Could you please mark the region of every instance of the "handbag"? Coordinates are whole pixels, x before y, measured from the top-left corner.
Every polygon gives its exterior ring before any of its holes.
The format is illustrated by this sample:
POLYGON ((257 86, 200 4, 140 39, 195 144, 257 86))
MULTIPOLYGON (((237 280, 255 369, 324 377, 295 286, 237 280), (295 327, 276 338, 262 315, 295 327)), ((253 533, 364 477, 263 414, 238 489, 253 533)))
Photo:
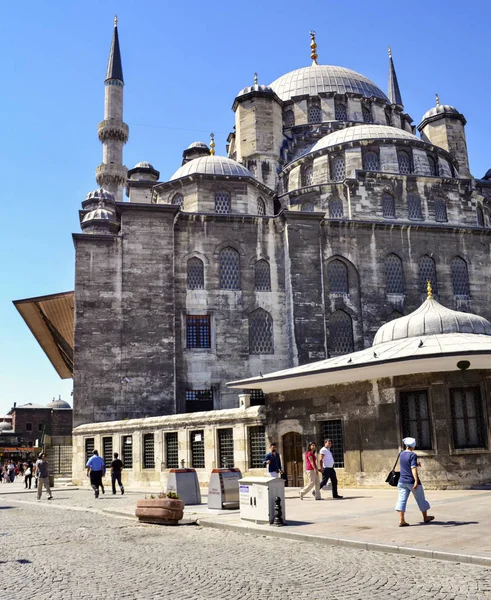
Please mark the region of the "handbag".
POLYGON ((399 454, 397 458, 393 468, 389 473, 385 481, 385 482, 394 487, 397 487, 400 477, 400 471, 396 471, 395 469, 399 460, 400 454, 399 454))

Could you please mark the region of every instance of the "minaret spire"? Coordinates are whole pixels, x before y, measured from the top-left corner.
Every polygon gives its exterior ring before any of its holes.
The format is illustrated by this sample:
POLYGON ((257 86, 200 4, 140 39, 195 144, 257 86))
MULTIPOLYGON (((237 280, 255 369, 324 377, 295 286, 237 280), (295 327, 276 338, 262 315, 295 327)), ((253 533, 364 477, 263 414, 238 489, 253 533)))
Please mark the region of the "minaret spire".
POLYGON ((402 107, 403 105, 402 99, 398 82, 393 61, 391 48, 389 45, 388 49, 389 59, 389 74, 388 93, 388 97, 391 103, 398 105, 402 107))
POLYGON ((124 82, 119 43, 118 28, 117 29, 118 19, 116 14, 114 20, 114 28, 106 76, 106 80, 113 79, 124 82))

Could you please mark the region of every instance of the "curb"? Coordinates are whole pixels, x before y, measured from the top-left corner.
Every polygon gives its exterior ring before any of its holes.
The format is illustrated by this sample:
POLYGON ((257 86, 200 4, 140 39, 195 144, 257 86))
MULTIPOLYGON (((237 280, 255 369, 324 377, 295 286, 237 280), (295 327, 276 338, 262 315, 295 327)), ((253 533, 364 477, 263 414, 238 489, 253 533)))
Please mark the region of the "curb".
POLYGON ((453 553, 448 552, 379 543, 365 542, 354 540, 298 533, 279 528, 235 524, 197 519, 197 524, 203 527, 236 531, 251 534, 327 545, 354 548, 363 550, 405 555, 421 558, 426 558, 484 566, 491 566, 491 557, 453 553))

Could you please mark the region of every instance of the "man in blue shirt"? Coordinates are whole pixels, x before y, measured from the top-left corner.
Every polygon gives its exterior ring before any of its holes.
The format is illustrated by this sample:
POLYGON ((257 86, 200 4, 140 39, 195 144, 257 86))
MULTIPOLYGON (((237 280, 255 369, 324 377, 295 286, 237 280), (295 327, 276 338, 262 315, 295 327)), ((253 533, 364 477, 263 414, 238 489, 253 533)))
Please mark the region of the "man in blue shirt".
POLYGON ((95 498, 99 498, 99 487, 100 485, 103 495, 105 492, 104 487, 102 482, 102 478, 106 471, 106 467, 103 459, 98 455, 98 450, 93 450, 93 456, 89 458, 86 465, 87 469, 87 475, 90 479, 91 486, 95 494, 95 498))
POLYGON ((270 452, 265 456, 264 461, 264 466, 267 466, 269 476, 275 478, 282 474, 282 470, 281 459, 276 447, 276 443, 270 443, 270 452))

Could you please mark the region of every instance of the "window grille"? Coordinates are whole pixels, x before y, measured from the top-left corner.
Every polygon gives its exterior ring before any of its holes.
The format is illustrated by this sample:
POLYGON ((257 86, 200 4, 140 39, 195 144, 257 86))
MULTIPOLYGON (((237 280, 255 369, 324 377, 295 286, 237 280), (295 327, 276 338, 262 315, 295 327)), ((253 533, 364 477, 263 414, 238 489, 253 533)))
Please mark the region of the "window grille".
POLYGON ((334 460, 334 468, 344 468, 344 445, 342 421, 341 419, 334 420, 324 421, 320 423, 320 429, 322 432, 322 446, 324 446, 324 440, 328 439, 332 440, 332 445, 331 450, 334 460))
POLYGON ((434 203, 435 215, 435 220, 438 222, 446 222, 448 221, 447 214, 447 210, 445 201, 441 199, 436 199, 434 203))
POLYGON ((214 408, 213 393, 213 389, 206 389, 194 390, 188 389, 185 390, 186 412, 197 412, 211 410, 214 408))
POLYGON ((366 123, 371 123, 373 122, 372 115, 370 109, 366 106, 362 106, 362 111, 363 121, 366 123))
POLYGON ((166 467, 168 469, 174 469, 179 468, 178 449, 178 432, 170 432, 165 434, 165 445, 166 467))
POLYGON ((402 437, 414 437, 418 442, 418 448, 424 450, 428 450, 432 448, 431 424, 427 390, 419 390, 421 391, 400 392, 401 421, 402 425, 402 437))
POLYGON ((234 468, 234 451, 233 428, 228 428, 226 429, 218 429, 218 442, 219 464, 220 468, 234 468))
POLYGON ((470 295, 469 280, 467 264, 465 260, 459 257, 454 257, 451 262, 451 269, 453 292, 454 296, 459 296, 468 298, 470 295))
POLYGON ((386 283, 386 290, 387 294, 404 294, 405 290, 404 281, 402 260, 395 254, 389 254, 385 259, 386 283))
POLYGON ((86 463, 93 454, 93 452, 95 447, 94 442, 94 438, 86 438, 85 441, 85 461, 86 463))
POLYGON ((412 166, 410 157, 408 153, 404 151, 398 151, 397 154, 399 174, 408 174, 412 173, 412 166))
POLYGON ((102 441, 103 443, 103 458, 106 465, 107 466, 111 464, 113 457, 113 441, 112 437, 103 437, 102 441))
POLYGON ((302 172, 303 186, 311 186, 313 183, 313 167, 312 165, 308 165, 303 168, 302 172))
POLYGON ((200 430, 196 431, 192 431, 190 435, 191 435, 191 452, 192 468, 205 468, 205 455, 204 434, 204 430, 200 430))
POLYGON ((187 263, 187 288, 191 290, 204 289, 204 265, 203 261, 198 258, 194 257, 189 259, 187 263))
POLYGON ((479 206, 477 206, 476 209, 476 214, 477 224, 479 227, 483 227, 485 226, 484 215, 482 208, 479 206))
POLYGON ((133 467, 133 453, 132 436, 123 436, 122 441, 122 458, 124 466, 127 470, 133 467))
POLYGON ((430 256, 426 255, 421 258, 419 266, 419 283, 420 293, 425 296, 427 295, 427 287, 428 281, 430 282, 434 296, 438 294, 437 283, 436 269, 434 260, 430 256))
POLYGON ((308 119, 309 123, 321 123, 322 121, 322 111, 319 105, 314 104, 310 106, 308 115, 308 119))
POLYGON ((187 348, 211 348, 211 340, 210 315, 186 315, 186 326, 187 348))
POLYGON ((234 249, 230 247, 226 247, 220 252, 219 263, 219 271, 220 289, 235 290, 240 290, 240 275, 239 268, 240 262, 239 253, 234 249))
POLYGON ((143 469, 151 469, 155 468, 154 438, 154 433, 149 433, 143 435, 143 469))
POLYGON ((343 121, 347 121, 347 109, 345 104, 340 102, 335 102, 335 119, 338 120, 343 121))
POLYGON ((338 198, 334 198, 329 201, 329 214, 330 218, 342 218, 344 214, 343 211, 343 205, 342 201, 338 198))
POLYGON ((250 389, 248 390, 244 390, 244 393, 250 395, 250 405, 252 406, 263 405, 265 404, 265 396, 263 390, 257 389, 250 389))
POLYGON ((335 259, 328 264, 327 269, 327 277, 329 289, 329 293, 349 294, 348 270, 346 265, 339 260, 335 259))
POLYGON ((382 216, 385 218, 396 218, 395 205, 395 201, 393 196, 389 194, 384 194, 382 198, 382 216))
POLYGON ((285 127, 293 127, 295 124, 295 120, 294 111, 290 109, 285 112, 284 119, 284 123, 285 127))
POLYGON ((179 205, 177 206, 181 206, 183 205, 184 197, 182 193, 176 193, 172 198, 172 204, 179 205))
POLYGON ((263 309, 257 309, 249 315, 249 354, 274 354, 273 335, 273 320, 271 315, 263 309))
POLYGON ((264 458, 266 454, 266 448, 265 427, 263 426, 248 427, 249 455, 249 467, 253 469, 263 468, 264 464, 264 458))
POLYGON ((259 216, 263 216, 266 215, 266 209, 264 200, 262 198, 258 198, 257 201, 257 213, 259 216))
POLYGON ((224 191, 220 191, 215 193, 215 212, 218 214, 229 214, 231 211, 231 203, 230 194, 224 191))
POLYGON ((421 204, 421 200, 419 196, 412 194, 408 196, 408 218, 411 220, 423 220, 422 208, 421 204))
POLYGON ((344 156, 336 156, 332 162, 332 181, 342 181, 345 177, 345 161, 344 156))
POLYGON ((377 172, 380 171, 380 167, 379 158, 377 152, 370 151, 365 154, 364 161, 364 169, 367 171, 377 172))
POLYGON ((346 312, 339 310, 331 314, 328 320, 329 342, 330 355, 343 355, 354 351, 353 327, 351 317, 346 312))
POLYGON ((453 445, 455 449, 486 448, 486 434, 480 388, 476 386, 467 388, 456 388, 450 389, 451 408, 453 435, 453 445))
POLYGON ((305 202, 301 205, 301 210, 304 212, 314 212, 315 207, 314 206, 313 202, 309 201, 305 202))
POLYGON ((433 176, 438 177, 439 175, 439 168, 437 160, 432 156, 431 155, 427 155, 430 172, 430 175, 433 176))
POLYGON ((270 267, 269 263, 265 260, 258 260, 255 265, 255 291, 271 291, 271 286, 270 267))

